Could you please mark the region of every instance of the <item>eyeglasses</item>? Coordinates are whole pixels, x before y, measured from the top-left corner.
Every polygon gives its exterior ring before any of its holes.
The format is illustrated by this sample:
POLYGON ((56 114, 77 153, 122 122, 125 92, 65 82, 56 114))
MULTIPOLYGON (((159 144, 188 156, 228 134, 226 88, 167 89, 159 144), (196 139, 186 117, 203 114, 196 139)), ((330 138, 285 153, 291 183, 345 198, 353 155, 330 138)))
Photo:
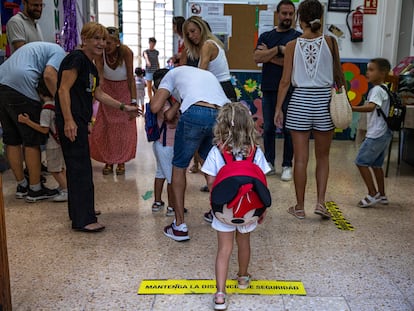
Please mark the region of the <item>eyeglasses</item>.
POLYGON ((43 8, 47 5, 45 3, 35 4, 31 4, 33 3, 25 2, 31 7, 39 8, 43 8))

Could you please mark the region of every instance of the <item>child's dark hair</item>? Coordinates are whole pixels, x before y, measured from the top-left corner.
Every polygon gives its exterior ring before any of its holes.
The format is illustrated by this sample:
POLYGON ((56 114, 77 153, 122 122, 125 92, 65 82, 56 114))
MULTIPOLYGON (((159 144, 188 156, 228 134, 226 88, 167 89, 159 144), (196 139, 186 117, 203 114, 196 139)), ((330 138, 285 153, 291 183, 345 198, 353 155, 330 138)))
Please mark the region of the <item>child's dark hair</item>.
POLYGON ((158 70, 154 72, 153 76, 154 86, 157 90, 159 85, 161 82, 161 81, 168 72, 170 70, 163 68, 165 69, 158 69, 158 70))
POLYGON ((278 9, 276 9, 279 14, 280 10, 280 9, 282 5, 291 5, 294 9, 294 10, 296 9, 294 3, 290 0, 282 0, 278 3, 277 8, 278 9))
POLYGON ((40 95, 47 97, 49 97, 53 98, 53 96, 50 92, 46 85, 44 80, 42 76, 38 82, 37 91, 40 95))
POLYGON ((391 69, 391 65, 389 61, 387 59, 383 58, 375 58, 370 60, 370 63, 372 63, 376 64, 379 70, 379 71, 383 72, 387 74, 389 73, 391 69))
POLYGON ((135 68, 135 73, 137 76, 141 76, 145 75, 145 70, 139 67, 135 68))
POLYGON ((149 40, 149 42, 151 42, 155 44, 156 44, 157 40, 156 41, 155 37, 150 37, 149 40))
POLYGON ((313 33, 320 31, 322 24, 321 19, 324 11, 321 3, 317 0, 306 0, 301 2, 298 8, 297 13, 300 21, 306 23, 313 33))

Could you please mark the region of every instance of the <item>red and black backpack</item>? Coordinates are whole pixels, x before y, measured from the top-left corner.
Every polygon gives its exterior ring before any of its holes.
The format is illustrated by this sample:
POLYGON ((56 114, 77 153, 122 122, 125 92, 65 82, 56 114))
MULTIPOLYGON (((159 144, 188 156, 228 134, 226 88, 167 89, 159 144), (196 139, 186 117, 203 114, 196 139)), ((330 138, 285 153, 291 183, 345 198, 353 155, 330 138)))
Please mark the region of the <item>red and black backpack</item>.
POLYGON ((254 163, 254 159, 256 152, 256 148, 253 148, 248 156, 240 160, 236 160, 233 154, 227 151, 221 151, 225 164, 219 171, 216 177, 212 187, 210 198, 212 210, 216 218, 224 223, 237 226, 242 225, 247 225, 258 220, 263 213, 271 204, 271 197, 270 192, 267 187, 266 177, 260 167, 254 163))

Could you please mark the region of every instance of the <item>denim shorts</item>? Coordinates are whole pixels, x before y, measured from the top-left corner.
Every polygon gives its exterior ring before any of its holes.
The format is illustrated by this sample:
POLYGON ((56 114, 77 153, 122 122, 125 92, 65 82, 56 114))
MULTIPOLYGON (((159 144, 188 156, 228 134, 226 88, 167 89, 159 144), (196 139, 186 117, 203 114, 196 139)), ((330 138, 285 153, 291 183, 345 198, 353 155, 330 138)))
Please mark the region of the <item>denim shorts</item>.
POLYGON ((153 79, 153 73, 151 72, 146 71, 145 74, 145 80, 148 81, 152 81, 153 79))
POLYGON ((216 122, 216 118, 219 110, 217 109, 193 105, 183 113, 180 118, 176 129, 174 147, 174 155, 172 163, 175 167, 182 168, 187 168, 196 150, 197 150, 201 158, 205 160, 212 146, 213 136, 213 128, 216 122))
POLYGON ((374 139, 372 138, 366 138, 363 142, 360 148, 357 156, 355 162, 357 166, 378 168, 382 167, 385 157, 386 151, 392 138, 392 131, 388 130, 385 134, 380 137, 374 139))

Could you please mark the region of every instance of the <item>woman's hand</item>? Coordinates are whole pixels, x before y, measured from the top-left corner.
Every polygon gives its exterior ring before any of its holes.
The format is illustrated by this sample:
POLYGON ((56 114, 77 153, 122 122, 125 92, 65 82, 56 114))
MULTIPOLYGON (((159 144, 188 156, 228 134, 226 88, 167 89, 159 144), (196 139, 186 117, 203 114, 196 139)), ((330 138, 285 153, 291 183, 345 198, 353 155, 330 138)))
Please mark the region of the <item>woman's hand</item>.
POLYGON ((76 138, 77 134, 77 129, 78 129, 77 125, 73 119, 64 122, 64 133, 67 138, 72 142, 74 142, 76 138))
POLYGON ((283 113, 281 109, 277 109, 275 115, 274 119, 274 123, 277 128, 283 128, 283 123, 284 117, 283 113))
POLYGON ((142 115, 142 111, 141 108, 136 105, 125 105, 124 110, 124 111, 128 113, 130 119, 133 119, 137 117, 142 115))

